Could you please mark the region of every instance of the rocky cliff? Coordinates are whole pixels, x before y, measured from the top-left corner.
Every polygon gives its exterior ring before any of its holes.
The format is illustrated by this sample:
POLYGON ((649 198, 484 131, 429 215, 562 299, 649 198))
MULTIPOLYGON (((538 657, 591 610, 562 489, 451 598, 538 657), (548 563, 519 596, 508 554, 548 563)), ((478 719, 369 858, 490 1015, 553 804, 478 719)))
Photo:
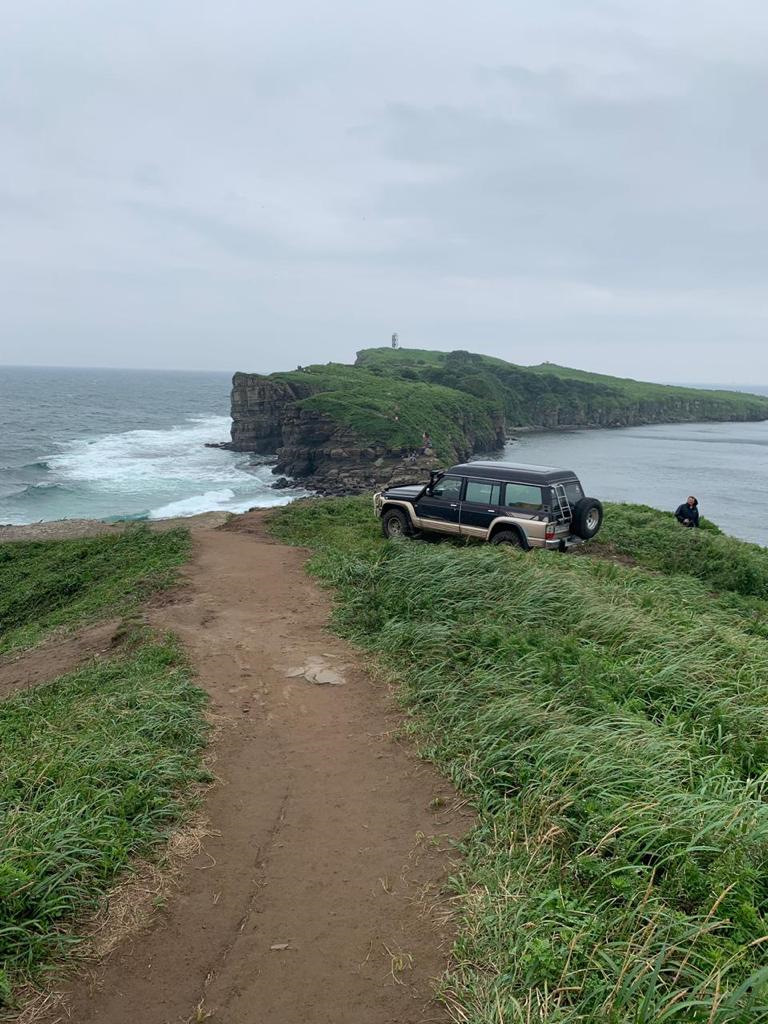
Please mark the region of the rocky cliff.
POLYGON ((509 432, 518 429, 550 429, 567 426, 614 427, 650 423, 719 420, 755 420, 768 418, 768 399, 746 394, 671 387, 619 379, 554 366, 524 367, 465 352, 445 353, 411 350, 372 349, 359 353, 356 365, 326 364, 268 376, 238 373, 233 377, 231 449, 276 457, 275 476, 290 477, 326 494, 356 493, 392 482, 423 475, 431 466, 463 460, 477 453, 500 450, 509 432), (423 455, 425 431, 430 438, 423 455))
POLYGON ((385 443, 367 443, 353 427, 339 422, 323 411, 305 406, 302 402, 313 394, 310 384, 302 381, 292 383, 252 374, 236 373, 233 379, 232 400, 232 449, 276 456, 275 474, 281 484, 288 478, 304 483, 320 493, 338 495, 360 493, 388 483, 399 482, 423 475, 437 464, 436 456, 408 446, 391 447, 385 443))

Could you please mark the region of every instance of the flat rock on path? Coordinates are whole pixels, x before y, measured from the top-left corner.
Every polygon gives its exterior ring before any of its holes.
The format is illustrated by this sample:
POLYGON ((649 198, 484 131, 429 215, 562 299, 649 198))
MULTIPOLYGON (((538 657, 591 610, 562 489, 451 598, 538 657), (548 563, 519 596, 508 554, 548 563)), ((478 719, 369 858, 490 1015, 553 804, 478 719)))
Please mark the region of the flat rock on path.
POLYGON ((432 999, 433 981, 443 971, 451 939, 439 915, 427 911, 456 854, 449 837, 464 835, 471 823, 445 780, 393 736, 401 721, 383 687, 372 684, 348 647, 327 632, 329 599, 304 573, 305 554, 264 538, 258 513, 223 529, 194 532, 195 555, 177 602, 149 609, 154 626, 176 632, 187 646, 220 724, 214 769, 219 781, 210 791, 205 806, 214 833, 198 857, 187 864, 178 893, 148 931, 123 944, 92 977, 72 983, 64 999, 71 1020, 86 1024, 173 1024, 195 1020, 218 1024, 407 1024, 446 1021, 446 1012, 432 999))

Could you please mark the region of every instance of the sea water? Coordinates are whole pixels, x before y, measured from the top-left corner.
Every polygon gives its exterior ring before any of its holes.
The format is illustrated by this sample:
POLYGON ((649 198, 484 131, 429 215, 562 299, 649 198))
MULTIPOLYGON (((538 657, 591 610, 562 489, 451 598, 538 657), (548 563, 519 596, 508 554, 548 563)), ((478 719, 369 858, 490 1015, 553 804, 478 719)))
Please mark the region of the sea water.
POLYGON ((0 523, 20 524, 66 518, 122 518, 151 519, 190 515, 211 510, 242 511, 250 507, 283 504, 306 492, 299 489, 274 491, 272 467, 256 456, 206 448, 205 444, 229 440, 230 374, 209 373, 0 367, 0 523))
MULTIPOLYGON (((0 523, 19 524, 63 518, 160 518, 191 515, 210 510, 240 511, 250 507, 283 504, 307 492, 297 489, 274 491, 272 468, 265 459, 204 446, 229 439, 230 374, 174 372, 0 367, 0 523)), ((663 425, 611 430, 557 431, 522 435, 502 453, 507 460, 574 468, 589 493, 605 500, 638 502, 671 511, 691 493, 697 494, 703 514, 737 537, 768 545, 768 422, 663 425)), ((752 392, 768 394, 768 388, 754 387, 752 392)))

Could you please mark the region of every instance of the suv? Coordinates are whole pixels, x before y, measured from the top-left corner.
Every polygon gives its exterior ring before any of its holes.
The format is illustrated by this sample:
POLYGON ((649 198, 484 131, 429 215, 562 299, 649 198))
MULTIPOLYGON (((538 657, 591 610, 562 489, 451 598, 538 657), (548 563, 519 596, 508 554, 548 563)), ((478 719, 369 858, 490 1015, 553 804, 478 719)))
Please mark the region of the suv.
POLYGON ((421 531, 478 538, 494 544, 509 544, 527 549, 535 547, 563 550, 596 536, 602 523, 603 509, 599 500, 585 496, 579 480, 572 471, 538 466, 496 462, 471 462, 430 474, 430 481, 424 486, 392 486, 374 495, 374 507, 386 538, 417 535, 421 531))

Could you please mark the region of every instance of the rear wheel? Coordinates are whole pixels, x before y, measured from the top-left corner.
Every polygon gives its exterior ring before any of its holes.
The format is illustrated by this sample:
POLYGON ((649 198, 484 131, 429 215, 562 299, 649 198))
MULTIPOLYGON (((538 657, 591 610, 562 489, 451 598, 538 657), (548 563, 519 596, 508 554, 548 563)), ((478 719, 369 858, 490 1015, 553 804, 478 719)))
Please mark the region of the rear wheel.
POLYGON ((601 526, 603 518, 603 506, 597 498, 586 497, 577 502, 573 509, 571 529, 576 535, 585 540, 591 539, 597 534, 601 526))
POLYGON ((494 545, 506 545, 522 547, 520 535, 515 530, 499 530, 491 538, 490 543, 494 545))
POLYGON ((395 539, 411 535, 410 523, 405 513, 399 509, 391 509, 384 512, 381 522, 382 532, 387 539, 395 539))

